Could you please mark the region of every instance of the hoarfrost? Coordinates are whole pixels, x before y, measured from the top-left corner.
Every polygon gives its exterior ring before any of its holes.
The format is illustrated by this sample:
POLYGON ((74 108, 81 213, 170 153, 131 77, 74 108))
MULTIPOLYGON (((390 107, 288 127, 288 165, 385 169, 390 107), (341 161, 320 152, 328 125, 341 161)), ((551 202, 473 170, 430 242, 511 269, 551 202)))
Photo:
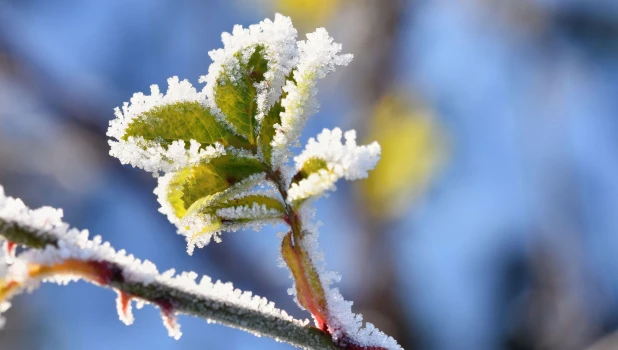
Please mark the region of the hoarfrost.
POLYGON ((293 72, 293 77, 295 82, 288 80, 283 89, 288 95, 281 101, 285 111, 281 113, 281 125, 276 126, 276 133, 272 142, 273 150, 273 165, 278 166, 285 162, 290 153, 288 146, 296 146, 300 135, 308 117, 317 111, 319 107, 316 97, 317 91, 316 85, 317 79, 325 77, 329 73, 335 70, 335 66, 349 64, 354 56, 350 54, 339 54, 342 48, 341 44, 335 43, 324 28, 318 28, 315 32, 307 34, 307 40, 298 42, 299 57, 298 64, 293 72))
POLYGON ((175 171, 188 165, 195 164, 202 160, 214 157, 225 153, 223 146, 219 144, 202 147, 196 140, 190 140, 187 148, 184 140, 175 140, 166 149, 156 142, 133 136, 123 139, 129 125, 142 114, 156 107, 186 101, 194 101, 205 105, 206 101, 203 94, 198 92, 187 80, 179 81, 177 76, 168 79, 168 90, 164 96, 157 85, 151 85, 151 95, 140 93, 135 93, 129 102, 124 103, 122 109, 116 107, 115 112, 116 119, 112 120, 106 134, 115 140, 108 141, 110 146, 110 154, 120 160, 122 164, 129 164, 153 173, 175 171))
POLYGON ((222 35, 223 48, 210 51, 209 55, 213 61, 209 68, 208 74, 201 77, 199 81, 206 83, 204 93, 208 98, 208 104, 217 115, 221 121, 226 123, 231 129, 235 128, 225 118, 215 101, 216 88, 218 84, 218 80, 223 72, 229 74, 232 82, 242 79, 238 56, 239 54, 241 63, 246 64, 257 46, 261 46, 269 67, 264 75, 264 80, 256 86, 258 113, 255 117, 259 122, 271 106, 281 97, 282 87, 285 83, 285 78, 296 64, 297 58, 297 49, 296 45, 297 31, 293 26, 290 18, 276 13, 274 21, 266 19, 259 23, 245 28, 239 25, 234 26, 232 34, 225 32, 222 35))
POLYGON ((336 343, 347 345, 350 342, 365 347, 382 347, 391 350, 403 350, 394 338, 385 334, 370 323, 366 323, 364 328, 362 315, 353 313, 351 309, 353 302, 345 300, 338 289, 331 287, 334 283, 339 282, 341 278, 338 273, 327 270, 323 252, 320 248, 318 238, 318 224, 315 224, 315 210, 313 206, 303 206, 299 212, 305 234, 300 242, 312 261, 317 271, 326 296, 328 315, 328 330, 336 343))
MULTIPOLYGON (((4 252, 0 249, 0 281, 14 281, 21 284, 20 291, 35 289, 40 281, 31 278, 28 267, 36 265, 49 266, 69 261, 98 262, 113 266, 120 270, 123 282, 131 282, 154 287, 163 286, 192 295, 195 303, 206 302, 214 308, 236 307, 241 319, 243 310, 251 310, 302 326, 307 324, 308 320, 302 321, 296 320, 277 308, 268 300, 234 288, 231 283, 214 282, 207 276, 203 276, 199 283, 196 282, 197 274, 193 272, 184 272, 177 275, 173 269, 161 274, 153 263, 137 259, 123 250, 117 251, 107 242, 103 242, 100 236, 88 239, 88 231, 74 229, 62 221, 62 210, 46 207, 34 210, 29 208, 20 200, 5 196, 0 185, 0 222, 21 227, 38 235, 52 237, 57 240, 57 246, 49 245, 39 250, 30 249, 18 255, 12 265, 7 265, 4 252)), ((165 323, 171 336, 177 338, 181 334, 175 319, 177 311, 169 304, 159 301, 153 301, 161 308, 165 323)), ((131 296, 119 292, 116 304, 120 319, 128 325, 134 320, 131 311, 131 296)), ((43 275, 43 282, 54 282, 63 284, 83 278, 83 271, 74 273, 69 270, 57 275, 43 275)), ((5 301, 0 306, 0 314, 11 305, 5 301)), ((110 281, 103 279, 90 280, 97 283, 105 285, 110 281)), ((0 235, 7 226, 0 225, 0 235)), ((139 299, 139 303, 148 303, 148 300, 139 299)), ((237 326, 242 323, 238 319, 237 326)))
POLYGON ((369 170, 374 169, 380 157, 381 149, 377 142, 364 146, 357 146, 356 141, 356 134, 354 130, 349 130, 344 135, 339 127, 332 130, 324 129, 317 137, 317 141, 313 138, 309 139, 305 149, 300 155, 294 158, 297 170, 301 170, 306 161, 317 158, 326 161, 327 167, 311 174, 306 178, 297 183, 293 183, 290 188, 288 200, 292 201, 319 195, 328 190, 334 190, 336 181, 341 178, 352 180, 367 178, 369 170), (341 143, 342 134, 345 139, 345 144, 341 143))

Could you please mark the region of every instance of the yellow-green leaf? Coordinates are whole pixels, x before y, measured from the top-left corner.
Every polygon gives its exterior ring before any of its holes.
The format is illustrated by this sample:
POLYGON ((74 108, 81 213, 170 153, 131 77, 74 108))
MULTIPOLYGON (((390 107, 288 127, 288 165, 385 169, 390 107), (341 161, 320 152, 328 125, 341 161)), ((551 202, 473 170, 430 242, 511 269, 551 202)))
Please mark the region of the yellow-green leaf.
POLYGON ((292 183, 297 183, 304 179, 310 176, 309 175, 322 169, 327 169, 328 165, 326 161, 320 158, 313 157, 305 161, 301 169, 295 175, 292 180, 292 183))
POLYGON ((224 67, 220 76, 217 80, 218 85, 215 89, 215 102, 229 123, 234 126, 237 132, 248 140, 250 144, 256 145, 256 137, 255 133, 257 122, 255 118, 257 111, 257 100, 256 102, 257 91, 255 85, 264 80, 264 74, 267 70, 268 66, 268 62, 263 55, 263 47, 257 45, 255 50, 246 64, 242 62, 240 52, 235 55, 240 66, 240 71, 237 71, 235 67, 224 67))
POLYGON ((196 166, 185 168, 176 173, 169 183, 168 200, 175 212, 176 216, 180 218, 184 217, 191 206, 199 200, 207 201, 213 196, 229 189, 233 187, 243 180, 253 175, 264 172, 263 164, 258 159, 237 156, 233 155, 225 155, 212 159, 207 163, 203 163, 196 166))
POLYGON ((285 216, 286 211, 285 204, 280 200, 260 194, 252 194, 237 198, 229 199, 234 193, 221 193, 203 198, 193 203, 193 204, 188 210, 188 215, 200 214, 213 215, 218 209, 240 207, 247 206, 251 207, 255 204, 266 207, 268 209, 273 209, 285 216))
POLYGON ((215 231, 224 230, 228 229, 232 226, 240 224, 249 224, 252 222, 270 219, 283 218, 286 213, 285 204, 280 200, 260 194, 251 194, 243 197, 230 199, 233 193, 229 191, 205 197, 195 202, 188 210, 186 215, 189 217, 196 215, 207 216, 209 225, 201 230, 192 234, 191 240, 194 240, 205 234, 215 231), (268 215, 253 217, 240 217, 232 219, 221 216, 216 212, 220 209, 235 208, 252 208, 256 205, 267 210, 274 210, 277 214, 268 213, 268 215))
POLYGON ((147 140, 157 142, 165 148, 174 141, 181 140, 187 141, 195 140, 203 145, 210 145, 218 142, 226 146, 233 146, 239 148, 252 148, 249 143, 229 130, 223 123, 218 122, 208 108, 196 101, 185 101, 155 107, 136 118, 128 125, 123 139, 126 140, 130 137, 141 137, 147 140))

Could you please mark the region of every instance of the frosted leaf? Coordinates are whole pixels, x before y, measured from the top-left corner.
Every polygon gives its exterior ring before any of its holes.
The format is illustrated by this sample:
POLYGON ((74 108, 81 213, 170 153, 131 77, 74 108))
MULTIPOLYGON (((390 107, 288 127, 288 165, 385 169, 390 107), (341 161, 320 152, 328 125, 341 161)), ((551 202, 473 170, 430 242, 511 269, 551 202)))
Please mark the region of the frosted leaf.
POLYGON ((184 140, 175 140, 167 149, 158 144, 139 137, 129 137, 128 140, 116 142, 110 140, 110 154, 119 159, 122 164, 129 164, 155 174, 155 176, 160 172, 166 172, 176 171, 187 166, 198 164, 202 161, 225 154, 225 148, 220 144, 210 145, 202 148, 200 144, 194 140, 191 140, 188 149, 184 140))
POLYGON ((134 119, 146 112, 156 107, 176 102, 189 101, 204 101, 203 95, 196 90, 187 80, 179 81, 177 76, 168 79, 168 89, 165 95, 161 93, 158 85, 151 85, 151 95, 145 95, 142 93, 135 93, 129 102, 125 102, 122 108, 116 108, 115 113, 116 119, 112 120, 107 131, 107 136, 120 140, 126 134, 127 128, 134 119))
POLYGON ((260 173, 251 175, 237 183, 232 187, 193 203, 189 211, 180 217, 171 202, 169 194, 173 191, 175 173, 168 173, 158 179, 158 185, 154 191, 161 206, 159 211, 167 216, 170 222, 176 225, 178 234, 185 236, 187 240, 187 251, 191 256, 195 247, 202 248, 212 241, 221 242, 220 233, 224 231, 233 232, 243 228, 250 227, 258 230, 262 225, 279 222, 280 211, 276 216, 274 211, 266 209, 261 213, 265 216, 259 217, 258 212, 262 207, 256 209, 250 208, 241 213, 237 212, 233 214, 227 211, 222 211, 223 216, 229 213, 230 217, 220 217, 208 211, 209 207, 217 205, 252 194, 251 189, 257 185, 265 179, 265 173, 260 173), (246 221, 236 220, 223 223, 221 219, 251 219, 246 221), (231 215, 237 215, 238 217, 232 218, 231 215), (241 217, 243 213, 247 216, 241 217))
POLYGON ((280 98, 286 76, 296 64, 297 54, 296 40, 297 32, 289 18, 276 13, 274 21, 266 19, 259 23, 245 28, 239 25, 235 26, 231 34, 226 32, 222 34, 223 48, 210 51, 209 54, 213 61, 209 68, 208 75, 200 77, 200 82, 205 82, 204 94, 208 97, 208 103, 212 110, 219 115, 221 122, 227 122, 219 107, 215 102, 215 96, 219 78, 224 70, 232 75, 232 81, 241 79, 239 67, 240 63, 247 63, 256 46, 262 46, 264 57, 268 62, 268 68, 264 75, 264 80, 257 85, 257 93, 256 100, 258 108, 258 114, 254 117, 259 121, 273 104, 280 98))
POLYGON ((307 118, 318 110, 319 106, 316 98, 317 90, 316 85, 317 79, 325 77, 329 73, 334 71, 337 65, 347 65, 354 57, 350 54, 340 55, 341 44, 335 43, 324 28, 318 28, 315 32, 307 34, 307 40, 298 42, 299 57, 298 64, 293 72, 294 81, 288 80, 283 88, 287 94, 281 103, 284 110, 281 114, 281 124, 275 127, 276 133, 272 142, 273 150, 273 163, 276 167, 284 163, 289 155, 288 147, 297 145, 299 137, 305 125, 307 118))
POLYGON ((195 164, 201 160, 214 157, 225 153, 223 146, 217 143, 203 147, 197 140, 170 140, 171 144, 164 147, 162 143, 139 136, 127 136, 127 131, 130 125, 136 121, 138 117, 158 107, 169 105, 180 102, 195 102, 199 104, 205 104, 205 98, 187 80, 179 81, 178 77, 168 78, 168 90, 164 96, 157 85, 151 85, 151 95, 145 95, 141 93, 134 94, 129 103, 125 103, 122 108, 115 108, 116 119, 112 120, 106 134, 115 140, 110 140, 110 154, 120 160, 122 164, 128 164, 155 173, 177 170, 188 165, 195 164))
POLYGON ((354 130, 348 131, 343 135, 340 128, 336 128, 331 131, 325 128, 317 137, 317 141, 313 138, 309 139, 305 149, 299 156, 295 157, 297 171, 302 172, 309 162, 316 159, 322 162, 322 166, 312 168, 300 181, 292 183, 288 193, 288 201, 294 201, 319 195, 328 190, 334 190, 336 181, 342 177, 351 181, 368 177, 368 171, 375 167, 380 157, 380 146, 375 142, 365 146, 357 146, 356 141, 356 134, 354 130), (345 145, 342 141, 342 135, 345 139, 345 145))

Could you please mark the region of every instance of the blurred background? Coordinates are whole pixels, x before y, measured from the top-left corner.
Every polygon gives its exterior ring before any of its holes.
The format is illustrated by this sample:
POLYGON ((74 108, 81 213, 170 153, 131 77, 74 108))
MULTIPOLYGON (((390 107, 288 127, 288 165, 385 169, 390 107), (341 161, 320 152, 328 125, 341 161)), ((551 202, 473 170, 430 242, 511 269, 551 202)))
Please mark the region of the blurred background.
MULTIPOLYGON (((0 0, 0 180, 9 195, 23 198, 32 207, 47 205, 64 208, 67 221, 158 265, 160 269, 194 270, 266 297, 296 317, 308 317, 285 292, 292 285, 286 270, 277 267, 280 228, 225 234, 222 241, 186 256, 184 240, 157 210, 154 177, 123 165, 109 156, 105 131, 114 109, 138 91, 148 92, 150 84, 166 85, 166 79, 174 74, 195 84, 211 63, 207 51, 221 47, 220 35, 237 24, 250 25, 279 12, 291 16, 301 35, 323 25, 355 60, 319 84, 322 110, 310 119, 303 141, 325 128, 357 129, 361 141, 380 141, 384 157, 367 181, 338 184, 338 191, 318 202, 318 219, 323 222, 321 240, 330 268, 342 273, 342 295, 355 302, 354 309, 409 349, 448 350, 540 349, 553 350, 618 350, 618 183, 618 3, 614 0, 464 0, 460 1, 348 0, 124 0, 0 0)), ((184 335, 179 342, 169 338, 154 307, 136 311, 136 323, 128 328, 118 321, 113 292, 81 283, 63 287, 47 284, 33 295, 19 297, 8 313, 7 329, 0 333, 1 350, 162 349, 290 349, 286 344, 187 317, 179 318, 184 335)))

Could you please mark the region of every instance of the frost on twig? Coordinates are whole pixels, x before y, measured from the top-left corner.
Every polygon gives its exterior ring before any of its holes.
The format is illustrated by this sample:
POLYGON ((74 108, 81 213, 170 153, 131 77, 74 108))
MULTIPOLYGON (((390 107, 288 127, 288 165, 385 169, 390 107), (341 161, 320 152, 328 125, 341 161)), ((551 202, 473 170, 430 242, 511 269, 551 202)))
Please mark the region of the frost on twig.
MULTIPOLYGON (((131 103, 125 103, 123 107, 115 109, 116 119, 111 122, 107 134, 114 139, 109 141, 111 147, 110 154, 116 157, 124 164, 129 164, 153 173, 173 171, 189 165, 195 164, 201 160, 210 158, 226 153, 223 145, 213 138, 201 137, 200 131, 206 131, 207 124, 203 125, 194 117, 199 114, 208 115, 207 109, 203 106, 204 102, 203 95, 197 91, 187 80, 179 81, 178 77, 173 77, 167 80, 169 85, 166 95, 161 94, 158 85, 151 85, 151 95, 136 93, 131 99, 131 103), (163 116, 167 114, 184 114, 184 117, 171 121, 163 116), (166 131, 168 135, 161 134, 166 131)), ((220 131, 210 127, 209 133, 225 133, 224 129, 220 131)))
POLYGON ((264 335, 302 347, 330 349, 335 348, 327 335, 307 326, 307 322, 294 319, 265 299, 234 288, 231 283, 213 282, 206 276, 196 283, 197 274, 193 272, 175 273, 173 269, 160 274, 155 265, 148 261, 141 261, 123 251, 115 251, 107 242, 103 243, 100 235, 89 240, 88 232, 70 228, 62 219, 62 211, 48 207, 32 210, 26 207, 21 200, 5 196, 0 185, 0 237, 9 237, 17 244, 26 245, 30 242, 40 241, 44 249, 29 249, 8 260, 4 250, 0 251, 0 314, 8 308, 10 299, 21 292, 34 290, 42 281, 63 284, 82 279, 88 282, 116 290, 118 295, 116 304, 120 319, 127 324, 131 324, 133 320, 131 309, 132 302, 149 303, 159 307, 170 336, 177 338, 181 335, 176 319, 177 313, 189 314, 248 331, 259 336, 264 335))
POLYGON ((319 235, 317 225, 311 223, 315 221, 315 209, 311 206, 303 206, 299 213, 304 224, 303 229, 305 233, 300 243, 313 263, 317 271, 324 290, 327 308, 327 329, 337 344, 345 348, 362 349, 386 349, 393 350, 402 349, 394 338, 387 335, 368 322, 363 327, 363 316, 352 312, 352 302, 344 299, 338 288, 332 287, 333 284, 340 281, 341 277, 338 273, 327 270, 323 252, 320 248, 318 239, 319 235))

